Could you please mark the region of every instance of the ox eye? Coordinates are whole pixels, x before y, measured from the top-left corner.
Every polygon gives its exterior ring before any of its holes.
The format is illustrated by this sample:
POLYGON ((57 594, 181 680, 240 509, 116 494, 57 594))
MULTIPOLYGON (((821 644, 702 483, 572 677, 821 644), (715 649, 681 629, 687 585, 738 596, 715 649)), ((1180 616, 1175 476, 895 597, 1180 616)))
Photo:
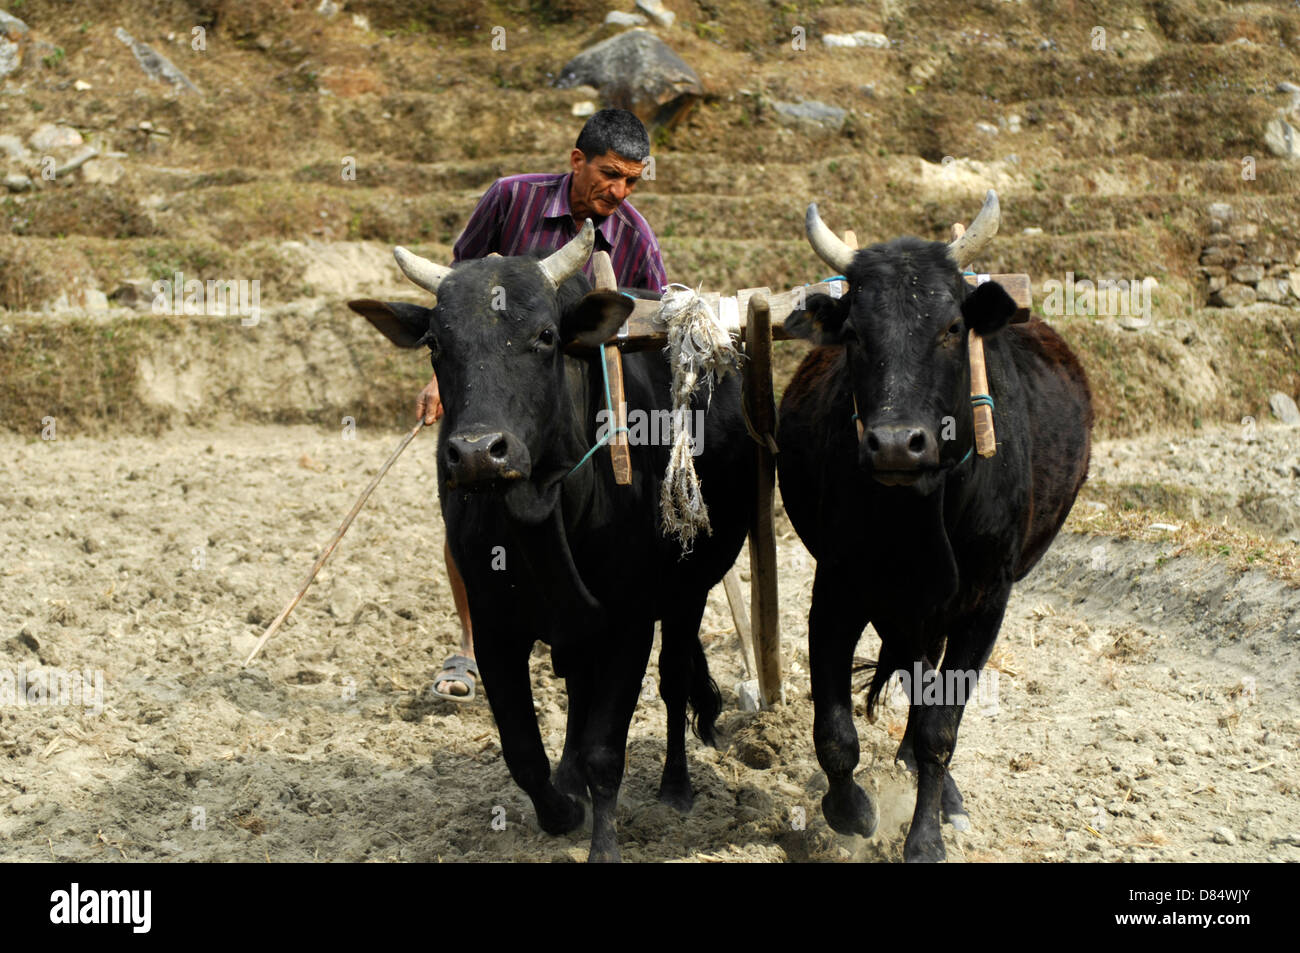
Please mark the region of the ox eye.
POLYGON ((546 328, 541 331, 537 338, 537 349, 542 347, 549 348, 555 344, 556 340, 556 334, 552 329, 546 328))
POLYGON ((962 329, 962 322, 958 320, 952 323, 947 330, 947 334, 955 336, 961 333, 962 329))

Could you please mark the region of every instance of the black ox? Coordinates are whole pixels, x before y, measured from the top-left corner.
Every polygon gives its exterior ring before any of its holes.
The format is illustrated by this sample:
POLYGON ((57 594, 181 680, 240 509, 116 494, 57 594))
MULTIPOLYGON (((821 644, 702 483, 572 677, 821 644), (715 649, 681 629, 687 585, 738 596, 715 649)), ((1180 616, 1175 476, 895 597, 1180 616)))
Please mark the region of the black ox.
MULTIPOLYGON (((466 584, 479 667, 511 776, 533 801, 541 827, 551 835, 569 831, 583 823, 582 796, 590 792, 593 814, 590 860, 619 860, 614 818, 624 768, 627 733, 645 674, 656 620, 661 620, 660 691, 668 713, 668 744, 659 797, 683 811, 694 801, 684 753, 687 704, 694 710, 696 733, 712 744, 720 699, 697 635, 708 592, 734 562, 745 536, 753 500, 754 456, 742 419, 738 376, 730 374, 713 391, 696 466, 713 529, 687 556, 659 530, 659 492, 670 448, 662 445, 632 445, 633 485, 616 486, 606 449, 579 465, 597 437, 597 412, 606 405, 597 344, 608 340, 632 309, 628 296, 614 291, 594 291, 580 270, 592 252, 594 231, 590 220, 574 240, 548 257, 485 258, 446 268, 398 249, 397 258, 407 276, 437 296, 436 308, 364 300, 350 304, 399 347, 429 344, 445 412, 438 439, 439 492, 450 550, 466 584), (534 711, 528 657, 536 639, 550 644, 555 672, 566 679, 568 710, 564 749, 553 779, 534 711), (587 348, 587 358, 566 355, 566 348, 587 348)), ((670 368, 659 353, 640 353, 623 359, 628 412, 670 409, 670 368)))
POLYGON ((911 688, 909 718, 897 756, 918 778, 918 795, 903 855, 908 862, 945 859, 939 812, 958 828, 970 823, 949 768, 964 707, 962 686, 971 687, 992 652, 1012 586, 1042 557, 1064 521, 1086 476, 1090 454, 1091 398, 1083 368, 1059 336, 1043 321, 1007 325, 1016 307, 1001 285, 990 282, 970 291, 961 271, 998 228, 997 196, 989 191, 984 208, 967 233, 949 245, 907 237, 856 251, 835 237, 810 205, 806 223, 809 240, 820 257, 848 279, 849 291, 839 301, 819 294, 786 321, 787 330, 821 344, 804 359, 785 393, 780 410, 778 468, 783 499, 792 523, 817 562, 808 624, 816 752, 829 781, 822 811, 833 830, 870 836, 876 827, 875 805, 851 777, 860 757, 850 695, 854 648, 869 621, 882 641, 868 697, 868 717, 893 672, 902 670, 911 688), (967 332, 983 336, 998 445, 991 459, 974 454, 967 332))

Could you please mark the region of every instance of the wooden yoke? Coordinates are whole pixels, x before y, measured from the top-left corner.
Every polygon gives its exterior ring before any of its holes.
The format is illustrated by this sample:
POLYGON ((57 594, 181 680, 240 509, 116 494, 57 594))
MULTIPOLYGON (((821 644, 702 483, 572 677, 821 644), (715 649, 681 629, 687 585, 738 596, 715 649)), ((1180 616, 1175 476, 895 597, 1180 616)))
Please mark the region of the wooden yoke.
MULTIPOLYGON (((976 452, 982 457, 989 458, 996 454, 996 438, 991 407, 982 403, 973 407, 976 452)), ((969 356, 972 398, 989 393, 984 349, 982 339, 978 333, 971 332, 969 336, 969 356)), ((966 231, 963 223, 955 223, 952 227, 952 239, 957 239, 966 231)))
MULTIPOLYGON (((609 382, 613 433, 609 443, 611 462, 616 484, 621 485, 631 485, 632 479, 630 452, 626 427, 626 412, 625 391, 621 353, 616 346, 602 345, 601 352, 609 382)), ((594 286, 596 290, 617 291, 617 282, 608 253, 602 250, 594 253, 592 261, 595 278, 594 286)))

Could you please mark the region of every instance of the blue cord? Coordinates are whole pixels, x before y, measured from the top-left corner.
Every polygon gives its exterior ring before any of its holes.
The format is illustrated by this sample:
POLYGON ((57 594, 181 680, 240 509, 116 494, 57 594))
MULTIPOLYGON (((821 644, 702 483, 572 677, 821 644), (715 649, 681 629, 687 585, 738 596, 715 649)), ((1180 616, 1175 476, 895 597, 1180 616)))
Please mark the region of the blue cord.
MULTIPOLYGON (((601 447, 605 445, 618 433, 629 433, 628 428, 623 427, 609 429, 605 434, 565 476, 571 475, 588 461, 601 447)), ((609 386, 607 365, 605 359, 603 351, 599 354, 606 401, 606 408, 609 413, 609 422, 613 421, 612 403, 609 386)))

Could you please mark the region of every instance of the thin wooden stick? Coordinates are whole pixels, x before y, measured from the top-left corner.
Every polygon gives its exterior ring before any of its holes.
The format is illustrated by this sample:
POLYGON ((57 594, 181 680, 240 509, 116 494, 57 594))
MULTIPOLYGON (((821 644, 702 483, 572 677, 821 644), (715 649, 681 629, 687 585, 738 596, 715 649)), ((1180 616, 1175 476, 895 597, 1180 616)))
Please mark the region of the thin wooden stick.
MULTIPOLYGON (((606 345, 602 347, 602 358, 605 362, 611 395, 614 433, 609 443, 611 462, 616 484, 621 485, 631 485, 632 476, 629 443, 626 428, 626 410, 623 369, 620 349, 606 345)), ((608 253, 602 250, 593 255, 594 286, 596 290, 617 291, 617 282, 608 253)))
MULTIPOLYGON (((986 404, 979 404, 973 408, 976 452, 982 457, 989 458, 996 454, 996 437, 991 407, 986 404)), ((972 397, 989 394, 983 341, 979 334, 971 332, 969 336, 969 356, 972 397)), ((952 225, 952 236, 954 240, 964 234, 965 228, 960 222, 952 225)))
POLYGON ((753 660, 752 638, 748 614, 741 587, 738 569, 733 565, 724 576, 723 582, 737 634, 744 668, 744 675, 747 680, 754 677, 755 666, 753 660))
POLYGON ((244 663, 245 667, 253 661, 268 640, 278 629, 305 594, 325 562, 345 533, 367 499, 397 458, 425 425, 422 418, 402 440, 361 495, 343 521, 338 531, 318 558, 298 592, 262 635, 244 663))

